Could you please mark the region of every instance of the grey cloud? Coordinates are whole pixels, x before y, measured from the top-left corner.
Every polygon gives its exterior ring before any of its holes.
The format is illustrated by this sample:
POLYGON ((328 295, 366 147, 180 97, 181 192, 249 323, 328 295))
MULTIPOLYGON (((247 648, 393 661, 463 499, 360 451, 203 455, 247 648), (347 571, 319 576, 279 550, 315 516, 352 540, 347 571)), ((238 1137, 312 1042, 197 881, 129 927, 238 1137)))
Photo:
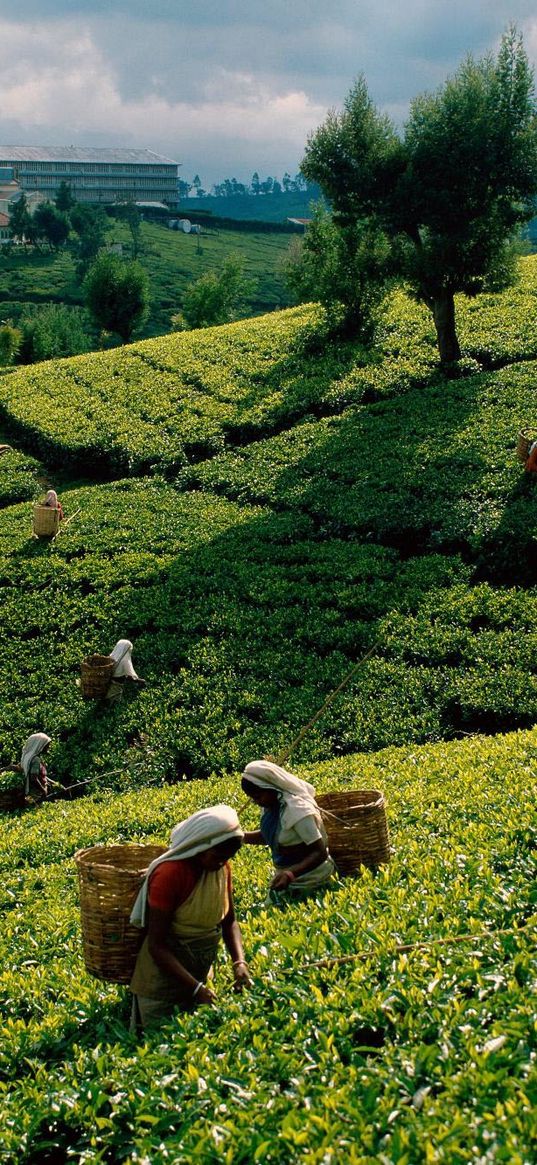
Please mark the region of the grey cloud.
MULTIPOLYGON (((261 136, 257 145, 237 135, 235 156, 230 157, 232 143, 206 123, 202 137, 192 131, 189 122, 199 110, 226 102, 243 108, 245 121, 262 101, 301 91, 319 112, 331 105, 340 106, 357 73, 364 72, 373 100, 401 120, 413 95, 439 85, 469 50, 478 56, 492 48, 511 20, 522 26, 536 14, 533 0, 361 0, 223 0, 89 0, 26 0, 20 14, 8 0, 0 0, 0 18, 26 27, 29 41, 38 24, 51 29, 58 20, 58 44, 61 49, 61 29, 87 31, 122 102, 129 104, 157 98, 185 109, 176 142, 155 137, 154 146, 173 156, 180 153, 187 167, 213 180, 233 170, 237 177, 265 164, 274 173, 298 165, 301 150, 283 136, 280 150, 261 136)), ((126 123, 120 133, 112 123, 99 130, 84 115, 84 108, 66 109, 63 140, 91 144, 125 145, 126 123)), ((26 123, 2 119, 0 106, 0 138, 29 140, 34 129, 26 123)), ((50 39, 49 56, 28 50, 28 69, 46 69, 58 54, 50 39)), ((41 118, 34 141, 60 142, 57 124, 48 132, 41 118)), ((104 67, 94 83, 103 84, 104 67)))

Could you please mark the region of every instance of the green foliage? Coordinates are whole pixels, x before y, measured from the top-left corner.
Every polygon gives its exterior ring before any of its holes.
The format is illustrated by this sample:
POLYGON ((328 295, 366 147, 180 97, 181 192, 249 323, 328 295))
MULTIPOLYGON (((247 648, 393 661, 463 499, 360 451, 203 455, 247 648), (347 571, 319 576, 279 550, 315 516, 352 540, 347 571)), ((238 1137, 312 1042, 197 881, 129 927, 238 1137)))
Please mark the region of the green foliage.
POLYGON ((240 256, 231 255, 226 258, 219 273, 211 272, 205 274, 189 286, 185 294, 180 315, 173 317, 172 322, 179 329, 185 327, 190 329, 218 325, 228 323, 238 317, 245 302, 252 295, 254 284, 249 280, 245 279, 243 262, 240 256))
MULTIPOLYGON (((312 306, 197 334, 175 336, 5 374, 0 380, 2 416, 36 451, 107 474, 152 472, 154 476, 60 490, 68 523, 52 544, 32 539, 30 501, 4 508, 0 525, 0 755, 5 763, 20 755, 21 741, 35 728, 51 734, 50 774, 65 784, 91 779, 92 796, 2 815, 0 1113, 5 1165, 57 1162, 202 1163, 298 1165, 484 1162, 524 1165, 535 1136, 535 893, 537 732, 483 736, 537 721, 536 556, 535 488, 514 458, 517 430, 533 420, 536 262, 529 260, 519 287, 460 305, 464 363, 455 382, 435 373, 434 335, 427 311, 398 290, 387 298, 374 356, 344 341, 324 347, 320 311, 312 306), (302 742, 295 758, 318 789, 380 788, 386 793, 394 854, 388 868, 334 884, 325 896, 280 912, 263 904, 270 869, 266 851, 245 849, 234 862, 235 899, 256 984, 249 996, 233 997, 224 959, 216 967, 217 1007, 166 1022, 140 1046, 128 1033, 129 993, 89 978, 83 971, 73 852, 105 841, 165 841, 174 822, 220 799, 243 807, 238 774, 248 759, 283 748, 372 643, 375 651, 302 742), (125 635, 134 640, 136 668, 149 682, 114 705, 83 702, 76 682, 81 658, 125 635), (440 945, 398 953, 396 944, 448 939, 440 945), (357 953, 366 958, 317 967, 304 964, 357 953), (453 941, 468 932, 484 934, 478 943, 453 941)), ((20 469, 31 498, 39 466, 16 453, 0 458, 0 496, 7 498, 20 469)), ((258 822, 253 806, 239 809, 248 829, 258 822)))
POLYGON ((131 201, 128 201, 114 205, 113 214, 116 219, 126 224, 130 233, 132 250, 132 258, 137 259, 140 248, 142 217, 139 209, 135 202, 131 201))
POLYGON ((537 144, 533 78, 521 40, 512 28, 504 37, 496 60, 489 56, 476 63, 469 57, 437 93, 415 98, 402 140, 392 124, 372 106, 363 77, 353 88, 340 115, 333 112, 309 140, 302 168, 306 177, 319 181, 342 225, 366 221, 385 230, 393 242, 392 259, 433 314, 442 364, 448 364, 461 356, 455 325, 454 292, 476 295, 490 281, 496 288, 513 274, 508 249, 516 228, 532 216, 537 183, 537 144))
POLYGON ((75 253, 78 260, 78 275, 83 280, 91 263, 95 260, 105 242, 107 226, 107 219, 103 208, 89 204, 84 204, 75 203, 70 213, 70 224, 78 237, 75 247, 75 253))
POLYGON ((30 230, 30 212, 29 214, 26 195, 23 192, 20 197, 14 204, 10 214, 9 228, 11 237, 22 243, 27 237, 30 230))
POLYGON ((33 458, 13 450, 8 450, 0 456, 0 506, 10 505, 16 502, 34 498, 39 491, 37 476, 43 474, 43 467, 33 458))
POLYGON ((24 787, 24 776, 21 770, 15 771, 6 771, 0 768, 0 795, 20 790, 24 787))
MULTIPOLYGON (((220 780, 47 806, 5 817, 1 857, 3 926, 0 941, 2 1023, 0 1098, 5 1165, 25 1165, 46 1157, 165 1163, 262 1161, 321 1165, 330 1158, 360 1165, 366 1160, 451 1164, 453 1160, 525 1161, 535 1133, 536 1092, 532 1070, 536 1041, 531 986, 537 971, 535 947, 536 736, 534 732, 487 740, 386 751, 375 757, 352 757, 301 771, 318 789, 381 788, 386 793, 394 853, 390 864, 377 874, 337 883, 325 896, 282 912, 262 906, 270 866, 264 850, 244 848, 234 861, 235 899, 255 983, 249 995, 232 996, 228 961, 220 959, 216 971, 217 1007, 170 1019, 140 1045, 127 1034, 129 992, 86 976, 81 959, 79 911, 72 854, 80 846, 119 841, 165 842, 175 821, 221 798, 239 807, 243 802, 238 779, 220 780), (454 940, 397 954, 396 943, 454 940), (309 962, 355 954, 365 958, 310 968, 309 962), (478 943, 456 941, 467 933, 490 932, 478 943)), ((258 820, 252 807, 242 817, 249 828, 258 820)))
POLYGON ((56 249, 64 244, 69 236, 70 226, 68 215, 48 201, 38 205, 33 216, 33 225, 36 237, 49 243, 51 247, 56 249))
POLYGON ((11 321, 5 321, 0 326, 0 365, 10 365, 14 363, 18 352, 22 342, 22 333, 19 328, 15 327, 11 321))
POLYGON ((96 324, 108 331, 117 333, 125 344, 134 331, 141 326, 147 315, 148 309, 149 284, 144 270, 138 262, 127 262, 113 254, 101 253, 90 268, 84 280, 85 302, 96 324))
POLYGON ((19 320, 21 340, 17 355, 19 364, 27 364, 74 355, 80 353, 86 352, 90 346, 89 341, 86 313, 80 309, 59 304, 37 307, 19 320))
POLYGON ((384 295, 390 278, 387 263, 389 245, 384 233, 372 223, 355 221, 341 225, 320 205, 315 208, 312 222, 308 227, 304 238, 291 249, 284 271, 287 283, 299 302, 319 301, 325 307, 331 331, 358 336, 365 341, 371 341, 374 331, 377 309, 384 295))
POLYGON ((75 205, 76 201, 70 184, 63 180, 59 184, 54 202, 57 209, 63 212, 70 212, 75 205))
MULTIPOLYGON (((181 300, 190 282, 205 272, 219 270, 230 252, 240 254, 245 266, 247 277, 255 282, 255 289, 243 314, 256 316, 289 303, 277 266, 288 245, 287 235, 244 234, 233 231, 218 231, 210 227, 200 236, 183 234, 149 222, 142 222, 140 232, 140 259, 148 275, 152 290, 149 314, 142 330, 144 336, 164 334, 170 332, 170 316, 181 300)), ((102 208, 77 203, 70 214, 74 232, 68 247, 53 252, 16 247, 8 254, 5 247, 0 251, 0 308, 3 316, 15 316, 14 306, 22 301, 36 303, 55 301, 81 305, 83 296, 80 281, 87 272, 88 266, 107 241, 121 243, 126 250, 132 244, 127 224, 108 218, 102 208)))

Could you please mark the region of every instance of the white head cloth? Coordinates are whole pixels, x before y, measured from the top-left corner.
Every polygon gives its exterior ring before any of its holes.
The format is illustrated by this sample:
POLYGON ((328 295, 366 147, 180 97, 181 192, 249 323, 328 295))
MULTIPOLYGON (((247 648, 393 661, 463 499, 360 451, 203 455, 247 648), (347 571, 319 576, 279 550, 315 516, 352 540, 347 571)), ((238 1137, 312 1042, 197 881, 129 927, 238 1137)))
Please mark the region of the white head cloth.
POLYGON ((164 862, 189 858, 206 850, 235 838, 242 839, 244 835, 236 811, 226 804, 218 804, 195 813, 175 826, 171 834, 169 849, 150 864, 130 917, 131 923, 136 926, 144 927, 146 919, 146 910, 149 879, 154 870, 164 862))
POLYGON ((58 499, 57 492, 52 489, 48 490, 43 505, 54 508, 58 508, 58 499))
POLYGON ((119 639, 110 654, 110 658, 114 660, 115 664, 113 672, 113 676, 123 676, 138 680, 138 677, 131 660, 131 655, 133 648, 133 644, 129 641, 125 639, 119 639))
POLYGON ((29 793, 30 769, 32 761, 41 754, 46 745, 51 742, 51 738, 43 732, 32 734, 26 741, 22 748, 21 759, 20 763, 25 776, 25 792, 29 793))
POLYGON ((242 775, 258 787, 274 790, 279 794, 283 802, 281 817, 281 824, 284 829, 291 829, 297 821, 307 816, 314 815, 317 819, 321 819, 321 812, 315 800, 315 790, 311 784, 295 776, 275 763, 263 759, 248 763, 242 775))

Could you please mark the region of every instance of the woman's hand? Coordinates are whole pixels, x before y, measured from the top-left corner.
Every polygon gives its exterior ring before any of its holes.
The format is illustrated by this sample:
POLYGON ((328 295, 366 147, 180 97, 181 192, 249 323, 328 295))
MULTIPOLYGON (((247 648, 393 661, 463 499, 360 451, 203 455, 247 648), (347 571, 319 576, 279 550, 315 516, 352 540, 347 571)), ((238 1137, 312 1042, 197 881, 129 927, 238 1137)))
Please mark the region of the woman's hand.
POLYGON ((213 1005, 216 1001, 216 995, 214 991, 203 983, 202 985, 196 992, 194 999, 195 1006, 202 1005, 213 1005))
POLYGON ((270 883, 270 889, 277 890, 284 890, 288 888, 291 883, 296 879, 292 871, 283 869, 277 872, 270 883))
POLYGON ((240 993, 245 987, 247 988, 252 986, 253 982, 250 976, 247 962, 241 961, 233 965, 234 981, 233 990, 240 993))

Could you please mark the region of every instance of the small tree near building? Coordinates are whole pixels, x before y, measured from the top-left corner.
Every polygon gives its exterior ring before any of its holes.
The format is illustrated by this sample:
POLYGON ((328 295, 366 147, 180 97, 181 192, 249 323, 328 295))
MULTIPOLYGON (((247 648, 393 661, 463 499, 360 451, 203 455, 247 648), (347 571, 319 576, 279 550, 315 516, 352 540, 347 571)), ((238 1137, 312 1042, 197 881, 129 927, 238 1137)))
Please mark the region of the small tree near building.
POLYGON ((148 314, 149 298, 149 286, 146 273, 140 264, 136 261, 127 262, 113 254, 101 253, 90 268, 84 281, 84 288, 86 305, 96 324, 101 328, 119 335, 124 343, 128 342, 133 332, 142 325, 148 314))
POLYGON ((114 214, 117 219, 125 223, 129 230, 131 237, 133 258, 137 259, 140 249, 140 239, 142 218, 139 209, 133 200, 114 205, 114 214))
POLYGON ((26 196, 23 192, 20 197, 15 203, 10 213, 9 222, 9 230, 12 238, 21 243, 26 241, 30 233, 31 219, 27 202, 26 196))
POLYGON ((64 212, 69 213, 75 204, 76 200, 71 187, 65 180, 62 180, 59 185, 54 202, 57 210, 64 212))
POLYGON ((44 239, 52 248, 56 250, 65 243, 69 235, 70 229, 69 219, 66 213, 59 210, 50 202, 40 203, 35 212, 32 225, 38 239, 44 239))
POLYGON ((90 265, 104 244, 108 222, 106 214, 101 207, 84 204, 76 203, 70 214, 70 219, 72 228, 78 237, 75 246, 75 253, 78 260, 77 274, 81 282, 84 278, 90 265))

